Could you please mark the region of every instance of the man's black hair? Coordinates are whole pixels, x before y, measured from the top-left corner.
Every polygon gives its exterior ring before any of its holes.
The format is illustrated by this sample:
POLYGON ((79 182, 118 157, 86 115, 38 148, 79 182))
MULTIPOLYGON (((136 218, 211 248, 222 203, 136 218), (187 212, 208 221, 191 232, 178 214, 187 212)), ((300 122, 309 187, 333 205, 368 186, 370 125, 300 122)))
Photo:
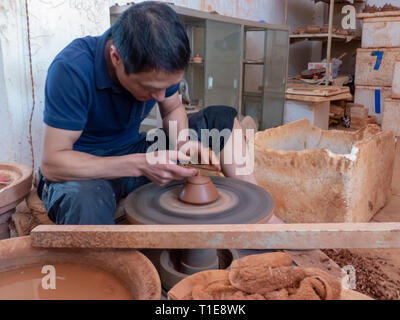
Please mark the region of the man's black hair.
POLYGON ((167 5, 156 1, 147 1, 142 3, 136 4, 125 10, 113 25, 111 30, 113 43, 116 47, 125 67, 126 74, 154 71, 161 71, 172 73, 184 70, 188 65, 190 58, 190 47, 188 37, 184 26, 178 14, 171 8, 167 5))

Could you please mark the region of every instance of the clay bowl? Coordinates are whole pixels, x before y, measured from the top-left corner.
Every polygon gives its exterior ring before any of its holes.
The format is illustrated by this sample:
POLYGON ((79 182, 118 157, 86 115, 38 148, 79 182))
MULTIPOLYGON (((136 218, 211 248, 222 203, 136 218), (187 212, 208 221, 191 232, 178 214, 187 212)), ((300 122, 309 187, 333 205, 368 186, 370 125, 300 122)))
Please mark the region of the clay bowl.
POLYGON ((210 178, 206 176, 197 175, 189 178, 185 184, 179 196, 179 200, 191 204, 198 205, 202 205, 210 203, 218 199, 219 198, 219 194, 215 186, 212 182, 210 178))
MULTIPOLYGON (((127 294, 128 298, 140 300, 155 300, 161 298, 161 283, 157 272, 154 266, 143 254, 136 250, 110 249, 55 249, 35 248, 31 246, 31 240, 30 236, 2 240, 0 242, 0 285, 2 280, 1 273, 14 270, 23 270, 31 267, 38 266, 41 268, 45 265, 72 265, 82 268, 87 272, 95 272, 96 276, 107 275, 115 279, 117 286, 123 288, 127 294)), ((106 291, 106 299, 113 299, 113 291, 106 291)), ((79 286, 79 290, 86 290, 84 280, 79 286)), ((77 299, 73 297, 62 298, 65 299, 77 299)), ((56 290, 57 284, 61 280, 56 279, 56 290)))
MULTIPOLYGON (((218 280, 222 280, 227 279, 226 270, 209 270, 207 271, 203 271, 189 276, 182 280, 173 287, 168 293, 168 298, 172 300, 187 300, 191 299, 191 293, 194 286, 200 284, 205 284, 213 282, 218 280)), ((373 299, 365 295, 355 291, 348 289, 342 289, 341 300, 373 300, 373 299)))
POLYGON ((203 62, 203 58, 199 56, 201 55, 197 54, 196 53, 195 57, 194 57, 190 60, 195 63, 201 63, 203 62))
POLYGON ((293 31, 293 34, 304 34, 306 32, 306 28, 304 27, 298 27, 297 29, 293 31))
POLYGON ((7 177, 8 181, 0 184, 0 239, 9 238, 9 232, 8 225, 7 223, 15 209, 15 208, 25 197, 31 189, 32 183, 32 169, 29 167, 21 164, 13 163, 0 163, 0 177, 7 177))
POLYGON ((31 188, 32 182, 32 169, 29 167, 21 164, 13 163, 0 163, 0 176, 5 175, 10 176, 10 183, 2 185, 0 185, 0 214, 10 210, 10 209, 15 208, 18 203, 22 201, 29 192, 31 188))

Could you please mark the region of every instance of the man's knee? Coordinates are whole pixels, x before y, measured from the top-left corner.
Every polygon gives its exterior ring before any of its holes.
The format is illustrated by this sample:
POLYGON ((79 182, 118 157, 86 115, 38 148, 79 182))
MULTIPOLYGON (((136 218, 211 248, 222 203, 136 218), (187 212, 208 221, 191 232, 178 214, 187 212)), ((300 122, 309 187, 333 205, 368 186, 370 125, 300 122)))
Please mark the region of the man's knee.
POLYGON ((97 224, 114 224, 114 218, 116 207, 116 201, 114 192, 110 183, 106 180, 98 179, 100 180, 74 181, 70 181, 62 183, 51 183, 48 188, 47 197, 43 198, 49 216, 55 223, 60 224, 94 225, 97 224))
POLYGON ((236 109, 228 106, 210 106, 194 114, 189 117, 189 127, 194 130, 195 130, 198 136, 206 146, 211 146, 216 142, 219 146, 218 150, 212 150, 216 153, 223 149, 225 144, 229 138, 233 129, 235 119, 237 115, 236 109), (205 129, 207 133, 201 132, 205 129), (219 134, 214 138, 215 133, 219 134), (216 139, 220 141, 212 141, 216 139))

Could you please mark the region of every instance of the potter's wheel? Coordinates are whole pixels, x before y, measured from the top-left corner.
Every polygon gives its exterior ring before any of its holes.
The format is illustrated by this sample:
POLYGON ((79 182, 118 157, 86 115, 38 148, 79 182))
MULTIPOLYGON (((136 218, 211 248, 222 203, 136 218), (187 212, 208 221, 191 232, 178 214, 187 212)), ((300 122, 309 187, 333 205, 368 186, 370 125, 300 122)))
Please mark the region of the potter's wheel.
MULTIPOLYGON (((268 221, 273 212, 273 200, 270 194, 260 187, 250 183, 235 179, 214 176, 210 178, 217 191, 218 199, 206 204, 190 204, 182 201, 181 193, 185 184, 185 192, 188 192, 188 179, 173 182, 161 187, 151 183, 134 190, 126 199, 124 205, 127 218, 131 224, 239 224, 264 223, 268 221)), ((189 249, 187 250, 164 250, 157 253, 149 253, 154 256, 152 260, 160 274, 163 286, 166 291, 170 289, 178 282, 187 276, 204 270, 223 269, 227 268, 233 259, 240 258, 237 250, 229 249, 225 250, 207 249, 189 249)), ((188 178, 193 183, 191 188, 197 188, 196 179, 188 178)), ((194 202, 200 200, 195 197, 194 202)))
POLYGON ((216 201, 205 205, 193 205, 184 203, 178 199, 179 194, 183 186, 185 181, 178 181, 172 182, 165 186, 161 187, 151 183, 143 186, 135 190, 126 198, 125 205, 125 209, 129 222, 135 224, 221 224, 262 223, 267 221, 272 214, 273 206, 273 200, 270 194, 260 187, 250 183, 235 179, 220 177, 210 177, 219 192, 220 196, 216 201))

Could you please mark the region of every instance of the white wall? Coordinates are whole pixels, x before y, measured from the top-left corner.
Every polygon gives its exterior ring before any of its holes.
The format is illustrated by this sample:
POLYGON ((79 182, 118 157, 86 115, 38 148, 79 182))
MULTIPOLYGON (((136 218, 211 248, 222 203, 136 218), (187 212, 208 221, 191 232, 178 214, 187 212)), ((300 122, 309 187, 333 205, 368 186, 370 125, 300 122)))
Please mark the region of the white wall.
MULTIPOLYGON (((0 161, 16 162, 31 165, 31 153, 28 141, 29 133, 28 129, 30 114, 32 106, 32 95, 28 53, 25 0, 1 0, 0 9, 0 151, 0 161)), ((40 164, 43 132, 44 85, 48 67, 57 53, 75 38, 87 35, 97 35, 103 33, 109 26, 109 0, 93 0, 89 1, 81 0, 50 0, 46 1, 28 0, 30 31, 35 99, 35 109, 32 122, 32 132, 35 155, 35 168, 40 164)))
MULTIPOLYGON (((42 147, 43 129, 44 85, 48 67, 57 53, 75 38, 87 35, 98 35, 104 32, 109 26, 109 6, 117 3, 124 5, 128 1, 104 0, 48 0, 44 1, 28 0, 31 38, 32 59, 36 101, 32 124, 33 145, 35 152, 35 169, 40 163, 42 147)), ((1 0, 0 5, 0 151, 0 162, 13 161, 30 165, 31 159, 28 130, 30 113, 32 106, 32 99, 28 55, 25 4, 25 0, 1 0)), ((257 21, 262 19, 269 23, 278 24, 284 24, 284 0, 167 0, 182 6, 208 11, 215 10, 221 14, 257 21)), ((321 18, 321 4, 315 5, 313 0, 289 0, 289 23, 292 29, 300 25, 305 25, 312 21, 318 22, 321 18)), ((294 74, 304 69, 308 61, 314 56, 320 54, 311 43, 291 47, 289 72, 294 74)), ((258 55, 257 50, 262 51, 262 45, 255 39, 251 45, 254 55, 258 55)))
POLYGON ((400 0, 367 0, 367 4, 370 5, 375 5, 379 7, 381 7, 385 5, 386 3, 391 4, 395 6, 400 6, 400 0))

